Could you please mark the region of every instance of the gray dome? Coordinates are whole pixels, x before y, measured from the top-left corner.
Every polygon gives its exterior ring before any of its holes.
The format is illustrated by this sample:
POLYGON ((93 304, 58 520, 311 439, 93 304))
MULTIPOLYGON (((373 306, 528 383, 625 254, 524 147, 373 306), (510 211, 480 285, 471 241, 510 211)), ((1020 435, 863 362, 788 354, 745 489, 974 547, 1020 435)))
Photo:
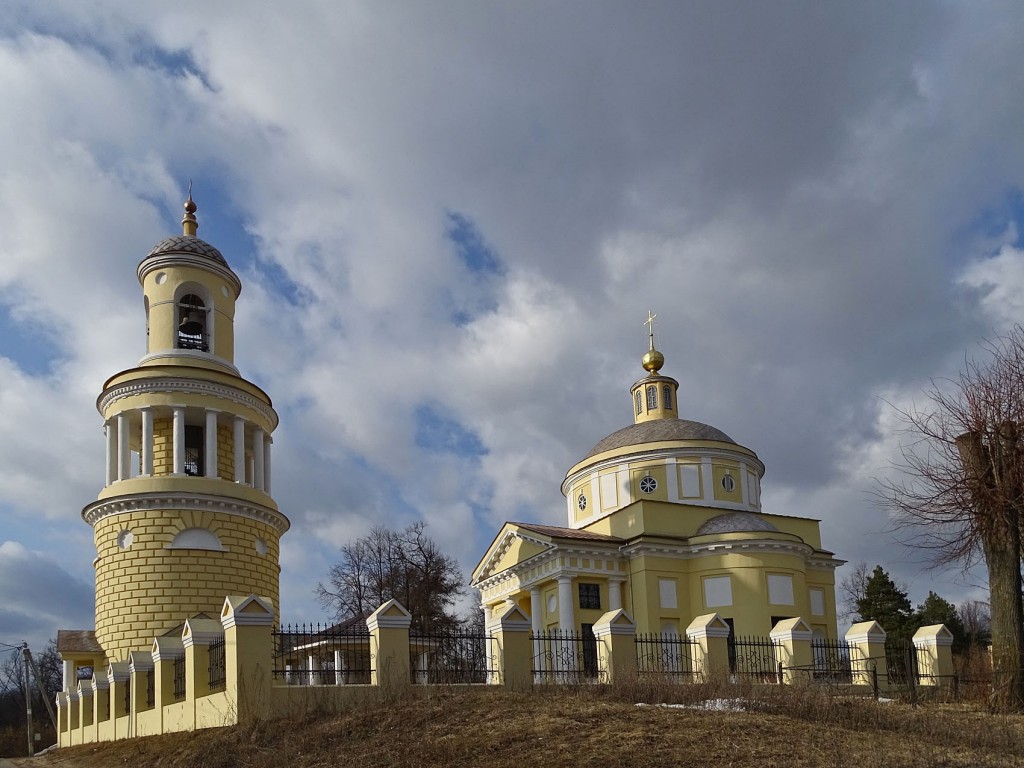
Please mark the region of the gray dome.
POLYGON ((207 258, 227 268, 227 262, 217 248, 197 237, 185 235, 167 237, 162 240, 150 251, 147 258, 165 254, 173 254, 178 253, 196 255, 207 258))
POLYGON ((682 419, 657 419, 631 425, 615 432, 604 438, 589 451, 585 458, 589 458, 603 452, 629 446, 653 442, 686 440, 703 441, 715 441, 736 444, 728 435, 712 426, 694 421, 682 419))
POLYGON ((702 535, 756 531, 775 532, 779 530, 769 522, 749 512, 733 512, 714 517, 704 522, 698 529, 695 535, 702 535))

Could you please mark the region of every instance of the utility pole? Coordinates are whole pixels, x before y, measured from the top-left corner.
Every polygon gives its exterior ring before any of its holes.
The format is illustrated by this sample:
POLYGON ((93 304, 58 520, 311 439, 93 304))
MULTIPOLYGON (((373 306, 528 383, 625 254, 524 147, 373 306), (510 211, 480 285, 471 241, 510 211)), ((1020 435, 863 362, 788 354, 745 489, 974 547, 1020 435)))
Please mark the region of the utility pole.
POLYGON ((31 673, 28 646, 27 641, 23 646, 24 686, 26 705, 27 738, 28 746, 28 754, 30 757, 34 755, 34 740, 32 716, 31 687, 30 675, 31 673))
POLYGON ((34 659, 29 649, 26 644, 24 649, 24 653, 32 669, 38 690, 41 694, 42 699, 46 708, 55 732, 57 732, 57 720, 50 698, 50 694, 47 692, 43 678, 39 668, 34 659))

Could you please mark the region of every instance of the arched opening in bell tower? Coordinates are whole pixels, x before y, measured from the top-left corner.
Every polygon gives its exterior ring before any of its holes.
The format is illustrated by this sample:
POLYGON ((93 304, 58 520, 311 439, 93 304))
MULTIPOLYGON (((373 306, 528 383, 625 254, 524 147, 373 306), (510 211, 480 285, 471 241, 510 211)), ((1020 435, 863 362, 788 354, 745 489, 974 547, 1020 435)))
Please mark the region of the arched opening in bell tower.
POLYGON ((205 352, 209 352, 209 340, 207 331, 208 323, 208 313, 206 305, 202 298, 195 294, 186 294, 178 300, 178 316, 176 342, 176 347, 180 349, 197 350, 205 352))

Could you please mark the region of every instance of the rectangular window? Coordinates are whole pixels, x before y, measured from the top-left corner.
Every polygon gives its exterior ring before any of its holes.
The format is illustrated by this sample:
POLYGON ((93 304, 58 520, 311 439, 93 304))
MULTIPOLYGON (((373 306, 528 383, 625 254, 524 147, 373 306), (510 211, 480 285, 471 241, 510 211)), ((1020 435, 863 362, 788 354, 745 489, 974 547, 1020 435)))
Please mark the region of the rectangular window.
POLYGON ((660 628, 662 635, 673 636, 678 636, 679 634, 677 621, 670 619, 661 619, 660 628))
POLYGON ((676 579, 658 578, 659 587, 660 607, 664 608, 677 609, 677 595, 676 586, 676 579))
POLYGON ((791 575, 775 574, 768 574, 767 578, 768 592, 768 603, 775 605, 794 605, 793 579, 791 575))
POLYGON ((642 413, 642 395, 639 389, 635 392, 635 402, 636 414, 639 415, 642 413))
POLYGON ((703 586, 705 602, 706 607, 710 608, 715 607, 725 607, 732 606, 731 577, 727 575, 723 576, 709 577, 703 578, 703 586))
POLYGON ((599 610, 601 608, 600 593, 600 584, 581 583, 578 585, 579 595, 579 607, 582 609, 595 609, 599 610))
POLYGON ((185 425, 184 443, 185 455, 184 459, 185 469, 185 474, 191 476, 204 476, 204 450, 205 446, 204 435, 204 427, 185 425))
POLYGON ((700 481, 700 466, 696 464, 684 464, 679 466, 682 498, 701 498, 700 481))
POLYGON ((663 397, 663 407, 666 409, 671 409, 671 387, 668 385, 664 385, 662 397, 663 397))
POLYGON ((810 594, 810 602, 811 614, 814 616, 825 616, 825 597, 824 590, 813 588, 809 590, 810 594))
POLYGON ((657 388, 653 386, 649 386, 646 391, 647 401, 647 410, 653 410, 657 408, 657 388))

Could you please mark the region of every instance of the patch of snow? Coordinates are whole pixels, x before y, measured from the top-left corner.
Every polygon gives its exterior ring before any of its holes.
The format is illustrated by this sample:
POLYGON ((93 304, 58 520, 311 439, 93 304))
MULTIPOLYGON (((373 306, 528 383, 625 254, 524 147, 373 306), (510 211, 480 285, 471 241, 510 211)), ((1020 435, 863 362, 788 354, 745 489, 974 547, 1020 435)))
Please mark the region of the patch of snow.
POLYGON ((692 709, 708 711, 744 711, 747 704, 746 700, 738 699, 712 699, 690 704, 672 704, 664 703, 653 705, 642 703, 637 703, 636 707, 656 706, 665 708, 686 709, 692 709))

